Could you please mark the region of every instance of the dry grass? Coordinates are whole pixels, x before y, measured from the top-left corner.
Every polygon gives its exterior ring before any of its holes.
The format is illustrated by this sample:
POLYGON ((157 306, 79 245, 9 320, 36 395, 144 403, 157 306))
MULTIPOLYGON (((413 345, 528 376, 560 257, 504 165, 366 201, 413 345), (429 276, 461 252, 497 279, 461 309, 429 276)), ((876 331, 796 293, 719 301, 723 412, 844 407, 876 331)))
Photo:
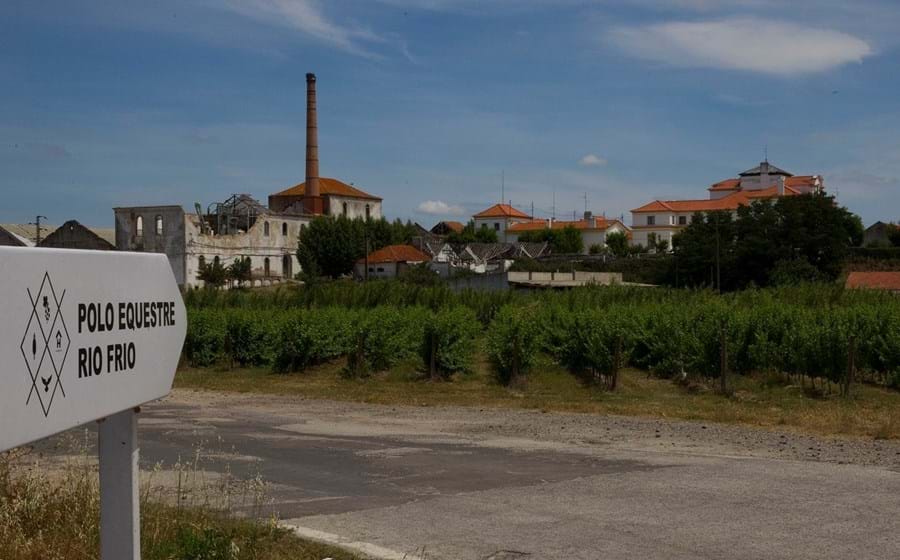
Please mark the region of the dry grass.
MULTIPOLYGON (((235 500, 260 503, 262 486, 257 479, 243 487, 226 482, 223 488, 195 484, 195 472, 190 464, 175 466, 178 472, 177 499, 165 495, 173 489, 160 490, 147 483, 142 491, 142 559, 147 560, 319 560, 329 557, 339 560, 349 560, 357 557, 339 550, 299 539, 289 531, 278 526, 275 520, 256 517, 236 519, 211 504, 226 504, 235 500)), ((73 460, 68 464, 51 466, 36 464, 19 449, 0 455, 0 557, 4 560, 76 560, 97 559, 99 555, 99 506, 97 473, 91 461, 73 460)))
POLYGON ((264 369, 181 369, 176 378, 176 387, 225 391, 289 395, 380 404, 426 406, 453 405, 480 407, 500 407, 712 421, 789 429, 823 435, 861 436, 871 438, 900 439, 900 393, 864 385, 854 385, 852 398, 847 399, 836 396, 809 397, 802 388, 779 379, 732 376, 734 395, 726 398, 716 393, 712 387, 697 382, 688 387, 648 376, 643 372, 628 370, 622 373, 618 390, 614 394, 584 384, 548 360, 542 360, 524 383, 507 388, 495 382, 483 360, 476 364, 473 372, 446 382, 425 381, 414 364, 405 364, 390 371, 362 379, 348 379, 341 376, 342 361, 311 368, 307 372, 285 375, 273 374, 264 369))

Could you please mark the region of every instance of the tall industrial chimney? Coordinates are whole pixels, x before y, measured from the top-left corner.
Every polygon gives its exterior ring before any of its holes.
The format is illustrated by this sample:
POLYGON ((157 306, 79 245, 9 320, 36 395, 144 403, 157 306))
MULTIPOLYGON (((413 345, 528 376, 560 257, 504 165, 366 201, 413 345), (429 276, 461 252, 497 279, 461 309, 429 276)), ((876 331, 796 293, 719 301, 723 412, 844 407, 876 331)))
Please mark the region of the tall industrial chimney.
POLYGON ((317 130, 316 89, 316 76, 312 73, 306 73, 307 93, 306 156, 305 190, 303 200, 303 206, 306 213, 318 215, 323 213, 323 200, 320 193, 317 130))

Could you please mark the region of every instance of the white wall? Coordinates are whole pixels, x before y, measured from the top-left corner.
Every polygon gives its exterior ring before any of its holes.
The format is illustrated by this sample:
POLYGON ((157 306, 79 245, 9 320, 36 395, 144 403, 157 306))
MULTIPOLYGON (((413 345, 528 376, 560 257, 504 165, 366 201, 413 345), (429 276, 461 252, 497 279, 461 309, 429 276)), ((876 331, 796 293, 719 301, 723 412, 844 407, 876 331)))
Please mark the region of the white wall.
POLYGON ((368 204, 370 211, 370 217, 373 219, 378 219, 382 217, 382 205, 381 201, 343 197, 332 195, 328 195, 330 208, 329 209, 330 215, 339 216, 344 214, 343 205, 347 204, 347 210, 346 214, 348 218, 360 218, 365 219, 366 215, 366 207, 368 204))
POLYGON ((198 279, 200 256, 208 263, 212 263, 217 256, 223 266, 229 266, 238 257, 249 257, 251 261, 251 272, 253 279, 262 282, 288 279, 302 270, 296 256, 301 228, 308 224, 308 219, 291 216, 282 216, 274 215, 262 217, 245 233, 225 235, 216 235, 201 233, 197 217, 192 214, 185 214, 185 283, 186 287, 202 287, 204 283, 198 279), (285 270, 285 255, 290 259, 289 270, 285 270), (266 259, 270 261, 267 275, 265 265, 266 259), (265 225, 267 221, 269 225, 267 236, 265 225), (287 224, 287 235, 282 229, 287 224))

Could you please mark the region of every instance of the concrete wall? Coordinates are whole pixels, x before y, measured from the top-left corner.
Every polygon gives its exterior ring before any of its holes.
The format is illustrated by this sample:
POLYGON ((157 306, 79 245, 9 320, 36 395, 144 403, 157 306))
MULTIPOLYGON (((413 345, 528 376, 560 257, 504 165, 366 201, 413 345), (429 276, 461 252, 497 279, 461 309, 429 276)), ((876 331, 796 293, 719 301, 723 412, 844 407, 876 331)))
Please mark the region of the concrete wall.
POLYGON ((381 201, 343 197, 328 194, 329 214, 336 216, 344 215, 343 206, 345 203, 347 207, 346 217, 366 219, 366 206, 369 206, 369 214, 372 219, 378 219, 382 217, 382 205, 381 201))
POLYGON ((499 291, 509 289, 509 284, 507 278, 508 273, 504 272, 483 274, 448 279, 447 284, 453 291, 461 291, 467 289, 486 291, 499 291))
POLYGON ((179 286, 184 286, 186 278, 185 263, 185 212, 180 206, 145 206, 141 207, 115 208, 116 249, 127 251, 165 253, 168 257, 179 286), (157 217, 162 219, 162 230, 157 232, 157 217), (142 231, 138 231, 138 222, 142 222, 142 231))
POLYGON ((185 253, 186 287, 202 287, 204 282, 197 278, 200 268, 201 256, 203 262, 209 263, 214 262, 217 257, 223 266, 229 266, 237 257, 248 257, 251 262, 251 274, 254 284, 292 279, 301 269, 296 253, 302 229, 309 223, 308 217, 277 215, 260 216, 248 231, 236 234, 216 235, 201 232, 199 218, 194 215, 184 215, 184 229, 186 233, 185 253))

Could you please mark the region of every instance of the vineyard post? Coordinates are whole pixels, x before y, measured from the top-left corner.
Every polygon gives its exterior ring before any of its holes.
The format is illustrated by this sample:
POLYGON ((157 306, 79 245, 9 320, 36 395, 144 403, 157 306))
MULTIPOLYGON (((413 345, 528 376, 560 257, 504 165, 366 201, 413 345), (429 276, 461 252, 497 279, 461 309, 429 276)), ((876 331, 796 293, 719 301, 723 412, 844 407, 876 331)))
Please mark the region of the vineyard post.
POLYGON ((854 335, 851 335, 849 339, 848 356, 848 364, 843 393, 843 396, 848 397, 850 396, 850 390, 854 375, 856 356, 856 340, 854 335))
POLYGON ((623 345, 622 335, 619 335, 616 340, 616 344, 614 354, 614 359, 612 375, 610 382, 610 391, 615 391, 617 384, 618 375, 621 364, 622 343, 623 345))
POLYGON ((437 340, 437 334, 435 330, 430 333, 430 375, 433 380, 437 378, 437 367, 436 356, 438 343, 437 340))
POLYGON ((720 333, 720 375, 721 391, 723 395, 728 395, 727 382, 727 338, 726 327, 723 321, 720 333))

